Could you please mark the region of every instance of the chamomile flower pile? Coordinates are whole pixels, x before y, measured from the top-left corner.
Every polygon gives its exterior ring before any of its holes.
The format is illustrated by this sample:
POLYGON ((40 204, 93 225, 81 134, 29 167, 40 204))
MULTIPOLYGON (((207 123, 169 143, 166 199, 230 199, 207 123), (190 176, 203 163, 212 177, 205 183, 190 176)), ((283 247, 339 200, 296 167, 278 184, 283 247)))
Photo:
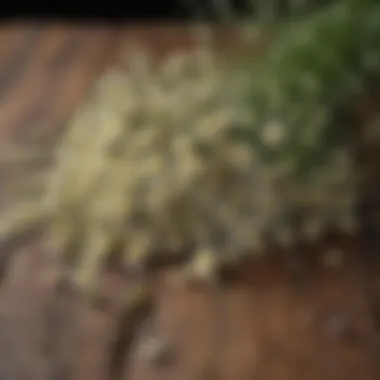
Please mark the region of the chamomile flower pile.
POLYGON ((308 147, 320 144, 318 130, 305 124, 303 132, 293 131, 280 119, 273 118, 259 122, 260 110, 252 109, 250 73, 222 66, 208 53, 200 52, 174 56, 162 65, 154 67, 145 60, 127 70, 115 68, 105 73, 96 84, 86 103, 77 111, 59 145, 48 194, 49 212, 53 215, 52 228, 55 242, 75 256, 74 276, 78 285, 85 290, 92 289, 104 261, 117 246, 121 250, 124 263, 142 262, 151 256, 168 253, 181 255, 184 250, 191 249, 195 258, 201 252, 211 252, 217 260, 227 257, 237 257, 244 252, 261 253, 265 245, 265 237, 268 233, 282 244, 292 244, 295 239, 289 216, 295 210, 303 216, 301 233, 310 239, 317 239, 323 228, 332 224, 343 230, 354 230, 353 208, 354 186, 349 153, 343 148, 339 148, 320 164, 306 168, 307 175, 299 177, 295 172, 308 147), (276 159, 267 160, 269 151, 276 159))

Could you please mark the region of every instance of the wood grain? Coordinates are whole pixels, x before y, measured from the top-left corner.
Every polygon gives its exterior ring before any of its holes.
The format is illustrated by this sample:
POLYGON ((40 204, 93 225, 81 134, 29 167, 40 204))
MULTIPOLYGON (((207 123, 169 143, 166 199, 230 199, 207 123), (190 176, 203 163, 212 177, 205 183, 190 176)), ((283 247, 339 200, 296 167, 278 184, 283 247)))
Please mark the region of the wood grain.
MULTIPOLYGON (((380 370, 376 365, 380 351, 378 335, 366 302, 367 298, 355 257, 360 249, 355 242, 343 240, 341 249, 345 252, 344 265, 336 269, 324 268, 315 252, 308 252, 308 280, 304 290, 295 290, 281 257, 264 259, 241 267, 238 282, 225 292, 227 314, 223 349, 225 360, 220 363, 220 378, 228 380, 358 380, 374 380, 379 378, 380 370)), ((175 25, 128 25, 121 27, 93 25, 53 25, 36 23, 28 25, 5 25, 0 28, 0 147, 6 145, 47 147, 52 144, 63 129, 65 121, 82 101, 94 80, 106 67, 114 65, 131 52, 136 44, 146 46, 160 60, 175 50, 190 49, 195 47, 188 28, 175 25)), ((10 380, 26 379, 35 380, 110 380, 108 368, 110 345, 114 339, 114 326, 119 317, 116 308, 106 311, 92 311, 68 288, 52 289, 48 280, 52 263, 42 237, 37 237, 16 251, 0 291, 0 378, 10 380)), ((175 363, 165 367, 155 365, 138 352, 142 342, 153 331, 149 325, 137 330, 133 353, 124 369, 124 378, 136 380, 175 379, 193 380, 205 378, 208 362, 212 358, 215 317, 211 296, 206 290, 193 293, 174 282, 175 269, 169 268, 155 276, 158 300, 153 317, 155 329, 172 340, 177 352, 175 363)), ((241 51, 246 44, 233 29, 215 30, 216 47, 231 52, 241 51)), ((113 273, 106 273, 103 280, 110 296, 116 298, 128 290, 132 280, 113 273)), ((4 190, 4 184, 26 174, 26 169, 17 169, 0 165, 0 197, 3 206, 8 204, 12 196, 4 190)))

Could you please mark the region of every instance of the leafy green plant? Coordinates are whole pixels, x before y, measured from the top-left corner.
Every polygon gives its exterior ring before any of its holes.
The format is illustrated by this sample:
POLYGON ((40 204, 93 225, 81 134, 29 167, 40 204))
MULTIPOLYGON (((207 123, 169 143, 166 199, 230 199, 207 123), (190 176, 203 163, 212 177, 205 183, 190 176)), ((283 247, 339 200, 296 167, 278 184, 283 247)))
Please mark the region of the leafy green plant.
POLYGON ((346 155, 353 161, 353 147, 357 142, 353 140, 353 128, 359 128, 349 119, 350 111, 350 100, 361 94, 366 94, 378 81, 380 70, 380 51, 378 43, 380 34, 380 8, 377 3, 370 1, 339 1, 302 19, 293 19, 280 26, 274 43, 264 56, 252 65, 253 76, 251 93, 248 101, 257 114, 256 127, 249 129, 235 129, 234 138, 251 144, 265 162, 272 166, 288 163, 282 182, 299 189, 300 194, 312 181, 316 188, 324 188, 316 182, 319 175, 315 174, 328 164, 334 155, 341 150, 346 150, 346 155), (272 145, 265 136, 275 129, 273 124, 277 125, 277 135, 284 137, 272 145))

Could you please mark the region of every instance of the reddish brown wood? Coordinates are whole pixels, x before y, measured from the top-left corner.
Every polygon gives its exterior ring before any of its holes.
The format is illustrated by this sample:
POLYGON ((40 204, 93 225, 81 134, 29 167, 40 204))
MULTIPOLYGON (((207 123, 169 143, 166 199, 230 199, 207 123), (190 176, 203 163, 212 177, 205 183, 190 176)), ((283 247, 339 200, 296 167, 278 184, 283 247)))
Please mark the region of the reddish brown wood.
MULTIPOLYGON (((324 267, 317 253, 305 252, 307 267, 307 281, 301 289, 296 288, 280 255, 253 262, 241 269, 237 283, 227 289, 224 296, 227 310, 218 378, 236 380, 330 380, 376 380, 380 375, 377 364, 380 351, 378 333, 368 306, 368 295, 356 257, 360 250, 354 242, 346 241, 343 246, 345 253, 344 266, 334 269, 324 267)), ((187 30, 177 25, 157 26, 131 25, 116 29, 104 26, 42 25, 4 25, 0 31, 0 137, 3 144, 38 144, 45 146, 53 142, 62 129, 62 124, 82 100, 92 82, 105 66, 113 64, 138 41, 161 57, 177 49, 187 49, 193 46, 187 30)), ((107 380, 109 347, 117 311, 90 311, 75 295, 52 293, 46 280, 49 267, 49 255, 44 246, 44 239, 36 237, 36 241, 28 244, 18 250, 0 290, 0 378, 50 380, 54 379, 107 380)), ((173 282, 173 269, 168 269, 156 277, 159 298, 155 316, 158 330, 170 337, 177 347, 177 357, 173 366, 159 368, 138 355, 135 347, 130 360, 132 364, 124 378, 133 380, 164 379, 208 379, 207 366, 215 349, 214 330, 216 319, 213 301, 207 291, 192 293, 173 282)), ((231 29, 220 29, 216 34, 216 44, 220 49, 239 50, 245 45, 231 29)), ((128 279, 122 280, 109 273, 104 278, 111 298, 129 289, 128 279)), ((1 168, 2 181, 10 180, 9 168, 1 168)), ((9 203, 10 195, 2 192, 2 205, 9 203)), ((135 345, 143 341, 141 332, 135 345)))

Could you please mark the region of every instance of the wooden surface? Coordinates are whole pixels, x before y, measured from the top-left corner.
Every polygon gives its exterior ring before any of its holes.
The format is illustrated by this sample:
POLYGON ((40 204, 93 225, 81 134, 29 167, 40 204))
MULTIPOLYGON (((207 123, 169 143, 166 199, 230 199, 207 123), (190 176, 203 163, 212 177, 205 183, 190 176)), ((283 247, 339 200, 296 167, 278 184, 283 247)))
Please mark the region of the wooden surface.
MULTIPOLYGON (((377 364, 380 352, 378 334, 368 303, 368 298, 355 253, 360 250, 353 242, 346 241, 341 249, 345 252, 343 265, 338 268, 327 268, 311 251, 307 257, 307 282, 300 288, 295 287, 281 258, 260 260, 241 269, 238 282, 225 291, 224 333, 216 337, 215 327, 219 318, 209 291, 190 292, 172 282, 172 269, 157 275, 157 302, 153 323, 147 323, 137 333, 135 345, 123 378, 136 380, 161 379, 192 380, 216 378, 230 380, 377 380, 380 374, 377 364), (171 340, 175 348, 175 359, 169 366, 154 365, 138 349, 153 329, 171 340), (208 370, 213 360, 217 360, 218 372, 212 377, 208 370)), ((174 50, 191 47, 192 43, 188 33, 179 26, 127 26, 123 28, 37 25, 9 25, 0 29, 0 144, 33 145, 44 147, 52 143, 62 129, 65 121, 80 102, 94 79, 108 65, 113 64, 140 40, 160 57, 174 50)), ((0 290, 0 378, 7 380, 109 380, 109 349, 114 337, 115 312, 90 310, 70 292, 53 291, 47 286, 46 277, 49 267, 49 253, 44 249, 43 239, 37 238, 17 251, 0 290)), ((234 48, 241 46, 232 31, 222 30, 217 33, 218 46, 234 48)), ((105 281, 120 292, 128 292, 127 279, 120 280, 110 273, 105 281)), ((11 177, 2 176, 1 187, 11 177)))
POLYGON ((45 26, 41 24, 26 27, 11 25, 3 28, 0 32, 0 127, 1 139, 6 138, 19 143, 45 143, 50 135, 55 133, 59 124, 67 117, 83 95, 91 82, 98 74, 104 65, 116 44, 117 34, 108 28, 86 27, 45 26))

